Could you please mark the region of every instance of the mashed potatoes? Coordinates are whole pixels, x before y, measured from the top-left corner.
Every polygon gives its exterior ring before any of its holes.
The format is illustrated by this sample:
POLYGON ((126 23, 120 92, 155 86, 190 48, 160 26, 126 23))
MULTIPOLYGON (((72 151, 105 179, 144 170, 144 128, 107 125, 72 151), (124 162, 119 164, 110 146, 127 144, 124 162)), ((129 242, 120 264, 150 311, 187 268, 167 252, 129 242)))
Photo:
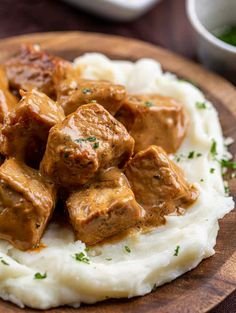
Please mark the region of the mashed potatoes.
POLYGON ((74 65, 82 69, 83 77, 90 79, 104 79, 125 85, 129 93, 158 93, 176 98, 183 103, 190 116, 190 126, 185 140, 178 152, 173 158, 184 171, 188 180, 196 185, 200 192, 199 200, 181 216, 168 216, 166 224, 146 234, 131 235, 119 242, 92 248, 88 251, 81 241, 74 242, 74 236, 70 228, 54 224, 50 225, 42 240, 47 247, 37 252, 23 252, 16 249, 5 241, 0 240, 0 297, 13 302, 22 307, 26 305, 30 307, 44 309, 64 305, 79 306, 81 302, 92 303, 109 298, 131 297, 150 293, 154 286, 159 286, 172 280, 195 267, 204 259, 214 254, 217 233, 219 229, 218 220, 235 207, 232 198, 225 195, 219 162, 214 161, 210 152, 213 138, 216 142, 219 159, 226 154, 221 129, 216 111, 199 90, 189 83, 179 80, 172 74, 162 72, 160 64, 152 60, 144 59, 135 63, 120 61, 110 61, 105 56, 97 54, 87 54, 76 59, 74 65), (80 262, 74 258, 75 254, 83 251, 86 262, 80 262), (39 273, 47 278, 35 279, 35 273, 39 273), (206 108, 195 104, 205 102, 206 108))

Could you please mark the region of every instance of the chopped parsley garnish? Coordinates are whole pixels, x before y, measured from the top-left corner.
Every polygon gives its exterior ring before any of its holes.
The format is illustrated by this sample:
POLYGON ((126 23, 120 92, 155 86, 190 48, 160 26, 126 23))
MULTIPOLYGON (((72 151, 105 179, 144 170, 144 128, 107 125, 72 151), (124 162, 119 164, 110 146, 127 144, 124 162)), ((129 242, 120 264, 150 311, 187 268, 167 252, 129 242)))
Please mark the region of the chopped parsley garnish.
POLYGON ((87 246, 85 249, 85 252, 89 252, 90 250, 89 246, 88 248, 87 246))
POLYGON ((35 272, 34 278, 37 279, 45 279, 47 277, 47 273, 46 272, 43 274, 42 274, 38 272, 36 274, 35 272))
POLYGON ((111 258, 107 258, 104 260, 110 261, 113 259, 111 258))
POLYGON ((96 141, 96 137, 89 137, 85 138, 81 138, 75 139, 75 142, 79 143, 89 141, 89 142, 93 142, 96 141))
POLYGON ((95 142, 93 145, 93 149, 97 149, 99 146, 99 142, 95 142))
POLYGON ((178 155, 175 155, 174 158, 175 161, 178 162, 182 161, 182 160, 186 157, 182 154, 178 155))
POLYGON ((206 109, 207 107, 205 102, 196 102, 195 104, 198 109, 206 109))
POLYGON ((96 141, 96 137, 88 137, 86 140, 90 142, 92 142, 96 141))
POLYGON ((236 162, 231 161, 223 159, 221 160, 220 161, 221 167, 223 168, 236 169, 236 162))
POLYGON ((123 248, 125 248, 126 252, 130 253, 131 251, 131 250, 127 245, 123 248))
POLYGON ((152 289, 152 291, 156 291, 157 289, 158 288, 156 283, 155 283, 152 289))
POLYGON ((204 179, 200 179, 200 182, 204 182, 204 179))
POLYGON ((217 155, 217 143, 213 138, 212 140, 212 144, 210 150, 210 152, 213 158, 214 157, 217 155))
POLYGON ((225 195, 226 193, 228 196, 229 192, 229 187, 228 186, 224 186, 225 195))
POLYGON ((210 172, 212 175, 215 171, 215 168, 210 168, 210 172))
POLYGON ((9 266, 9 262, 8 264, 1 256, 0 260, 1 258, 1 263, 4 265, 9 266))
POLYGON ((236 26, 226 26, 228 27, 224 27, 222 31, 218 34, 216 34, 219 39, 233 46, 236 46, 236 26))
POLYGON ((192 152, 189 152, 188 157, 188 159, 193 159, 194 157, 195 152, 194 151, 190 151, 192 152))
POLYGON ((201 153, 197 153, 196 156, 197 157, 201 157, 203 155, 201 153))
POLYGON ((89 88, 83 88, 82 92, 85 94, 90 94, 91 93, 91 89, 89 88))
POLYGON ((152 107, 153 105, 154 104, 150 101, 147 101, 143 104, 147 107, 152 107))
POLYGON ((175 251, 174 256, 178 256, 180 248, 180 246, 178 244, 175 249, 175 251))
POLYGON ((88 264, 90 263, 89 258, 87 258, 85 254, 82 252, 78 253, 77 252, 74 256, 75 260, 78 261, 88 264))

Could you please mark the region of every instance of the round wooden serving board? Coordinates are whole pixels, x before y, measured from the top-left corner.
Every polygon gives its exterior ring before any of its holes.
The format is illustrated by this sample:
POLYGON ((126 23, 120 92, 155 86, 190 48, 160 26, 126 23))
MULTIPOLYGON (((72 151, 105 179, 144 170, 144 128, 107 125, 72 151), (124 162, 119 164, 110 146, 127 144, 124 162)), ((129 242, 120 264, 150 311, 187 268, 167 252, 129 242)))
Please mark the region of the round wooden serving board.
MULTIPOLYGON (((131 39, 107 35, 76 32, 53 32, 55 33, 35 34, 5 39, 0 42, 0 63, 16 51, 21 43, 39 43, 42 47, 57 55, 64 57, 70 60, 86 52, 101 52, 114 59, 136 60, 144 57, 153 58, 160 62, 165 70, 176 73, 179 77, 193 81, 204 91, 208 99, 212 101, 218 110, 225 136, 233 137, 235 142, 231 147, 231 151, 235 156, 236 150, 236 89, 229 83, 218 76, 207 71, 202 67, 159 47, 131 39)), ((71 312, 88 313, 92 312, 101 313, 123 313, 152 313, 156 312, 161 313, 201 313, 206 312, 216 305, 236 289, 236 212, 235 210, 223 218, 220 223, 221 228, 217 239, 216 254, 212 257, 205 260, 195 269, 187 273, 174 281, 159 288, 154 292, 148 295, 131 299, 110 300, 92 305, 82 305, 78 310, 66 307, 50 310, 46 312, 73 313, 71 312)), ((22 312, 19 308, 8 302, 0 301, 0 311, 5 313, 22 312)), ((236 199, 236 179, 230 181, 231 193, 236 199)), ((37 312, 26 308, 25 312, 37 312)))

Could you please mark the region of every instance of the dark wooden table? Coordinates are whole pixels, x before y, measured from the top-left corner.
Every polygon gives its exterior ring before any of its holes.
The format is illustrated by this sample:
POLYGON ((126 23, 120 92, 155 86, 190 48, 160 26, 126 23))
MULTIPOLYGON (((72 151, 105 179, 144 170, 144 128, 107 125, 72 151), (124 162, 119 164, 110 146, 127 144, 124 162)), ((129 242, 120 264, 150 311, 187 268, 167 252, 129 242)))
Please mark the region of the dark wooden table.
MULTIPOLYGON (((165 0, 156 6, 149 12, 134 22, 122 23, 105 20, 75 8, 58 0, 0 0, 0 38, 12 36, 26 33, 55 31, 68 30, 75 30, 106 33, 119 35, 136 38, 161 46, 174 51, 196 61, 197 61, 196 50, 196 46, 193 32, 187 18, 185 11, 185 0, 165 0)), ((211 313, 236 313, 236 291, 233 294, 211 311, 211 313)))

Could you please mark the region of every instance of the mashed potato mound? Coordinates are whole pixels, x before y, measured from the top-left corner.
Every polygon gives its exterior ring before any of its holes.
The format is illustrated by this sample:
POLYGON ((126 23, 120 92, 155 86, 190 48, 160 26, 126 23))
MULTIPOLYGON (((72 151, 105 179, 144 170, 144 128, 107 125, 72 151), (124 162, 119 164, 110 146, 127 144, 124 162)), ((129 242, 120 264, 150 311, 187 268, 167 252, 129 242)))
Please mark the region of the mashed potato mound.
POLYGON ((214 254, 214 248, 219 227, 218 220, 233 209, 234 205, 232 198, 225 195, 224 184, 219 163, 213 159, 210 152, 213 138, 217 143, 218 158, 222 158, 227 152, 224 146, 222 132, 217 113, 212 104, 205 99, 201 91, 189 83, 180 80, 170 73, 163 73, 160 64, 153 60, 147 59, 141 59, 135 63, 123 61, 111 61, 103 55, 92 53, 77 58, 74 62, 74 66, 80 68, 84 78, 93 79, 105 79, 117 83, 125 85, 129 93, 158 93, 162 95, 173 97, 183 103, 190 117, 190 124, 187 135, 181 147, 173 158, 183 170, 188 180, 196 185, 200 192, 199 198, 186 212, 183 216, 168 216, 166 224, 148 233, 131 235, 118 242, 92 248, 88 251, 83 243, 79 241, 74 242, 73 232, 70 228, 51 223, 41 241, 47 247, 37 252, 21 252, 5 241, 0 241, 0 274, 0 297, 15 303, 21 307, 28 306, 33 308, 44 309, 65 305, 77 307, 82 303, 93 303, 109 298, 133 297, 147 294, 156 286, 169 282, 186 272, 194 268, 204 259, 214 254), (89 259, 88 263, 76 261, 74 255, 81 252, 89 259), (35 273, 47 274, 45 279, 35 279, 35 273), (197 106, 197 102, 206 104, 206 108, 202 109, 197 106), (190 151, 195 151, 195 157, 188 158, 190 151))

